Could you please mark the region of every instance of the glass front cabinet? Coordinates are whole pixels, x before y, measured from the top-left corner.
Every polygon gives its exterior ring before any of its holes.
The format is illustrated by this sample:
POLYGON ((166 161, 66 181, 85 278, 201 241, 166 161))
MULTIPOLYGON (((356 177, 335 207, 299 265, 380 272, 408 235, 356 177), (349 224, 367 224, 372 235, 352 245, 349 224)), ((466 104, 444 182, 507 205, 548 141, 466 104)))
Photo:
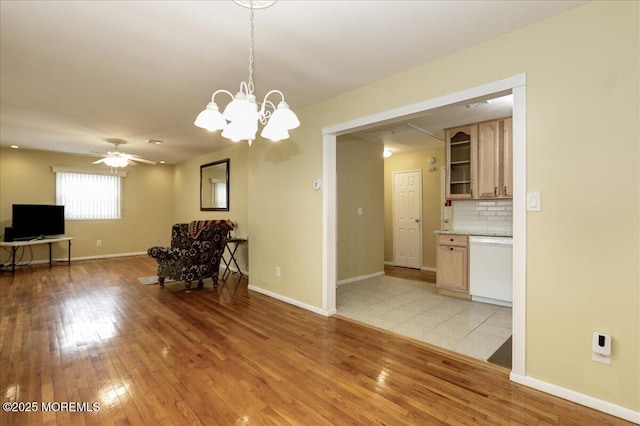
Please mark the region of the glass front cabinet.
POLYGON ((477 126, 475 125, 446 129, 446 199, 469 199, 474 197, 474 179, 476 162, 471 159, 477 157, 477 126))

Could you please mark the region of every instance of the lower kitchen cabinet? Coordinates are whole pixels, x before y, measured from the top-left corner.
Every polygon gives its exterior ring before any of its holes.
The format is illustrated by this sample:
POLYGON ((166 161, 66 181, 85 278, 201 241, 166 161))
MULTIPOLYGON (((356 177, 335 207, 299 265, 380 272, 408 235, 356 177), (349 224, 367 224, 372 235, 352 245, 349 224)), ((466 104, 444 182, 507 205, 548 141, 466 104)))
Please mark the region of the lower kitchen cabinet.
POLYGON ((470 299, 469 288, 469 248, 467 235, 462 235, 440 234, 438 238, 437 263, 437 270, 436 285, 440 294, 462 298, 470 299))

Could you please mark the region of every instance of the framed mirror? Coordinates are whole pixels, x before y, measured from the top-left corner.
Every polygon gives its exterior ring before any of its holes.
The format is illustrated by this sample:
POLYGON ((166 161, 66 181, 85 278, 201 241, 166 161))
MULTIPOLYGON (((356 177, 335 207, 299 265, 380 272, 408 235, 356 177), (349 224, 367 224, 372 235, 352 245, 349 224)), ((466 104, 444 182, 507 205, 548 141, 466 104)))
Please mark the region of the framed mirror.
POLYGON ((230 161, 229 158, 206 164, 200 165, 200 211, 229 211, 229 192, 230 186, 229 182, 230 176, 230 161))

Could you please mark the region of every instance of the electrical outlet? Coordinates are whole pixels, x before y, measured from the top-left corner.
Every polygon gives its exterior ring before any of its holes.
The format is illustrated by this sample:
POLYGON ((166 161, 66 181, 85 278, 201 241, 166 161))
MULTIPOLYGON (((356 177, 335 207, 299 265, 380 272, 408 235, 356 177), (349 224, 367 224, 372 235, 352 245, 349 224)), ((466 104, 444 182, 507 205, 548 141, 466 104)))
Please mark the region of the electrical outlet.
POLYGON ((612 356, 608 355, 601 354, 594 352, 592 354, 592 359, 593 361, 609 365, 611 365, 611 357, 612 356))
POLYGON ((101 240, 97 240, 96 242, 96 246, 99 247, 102 245, 102 241, 101 240))
POLYGON ((275 275, 276 277, 280 277, 281 275, 281 270, 279 266, 276 266, 275 269, 275 275))
POLYGON ((603 333, 598 332, 594 332, 592 340, 592 361, 598 362, 611 365, 612 341, 611 335, 603 333))

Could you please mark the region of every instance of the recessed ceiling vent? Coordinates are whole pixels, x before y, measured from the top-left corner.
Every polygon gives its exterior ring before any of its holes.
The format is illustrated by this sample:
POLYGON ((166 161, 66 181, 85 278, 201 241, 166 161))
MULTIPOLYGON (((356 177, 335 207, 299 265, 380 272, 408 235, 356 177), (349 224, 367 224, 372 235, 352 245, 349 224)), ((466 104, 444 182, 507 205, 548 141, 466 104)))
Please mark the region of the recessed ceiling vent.
POLYGON ((472 103, 466 105, 466 108, 474 108, 485 105, 489 105, 491 102, 488 100, 483 100, 483 101, 472 103))

